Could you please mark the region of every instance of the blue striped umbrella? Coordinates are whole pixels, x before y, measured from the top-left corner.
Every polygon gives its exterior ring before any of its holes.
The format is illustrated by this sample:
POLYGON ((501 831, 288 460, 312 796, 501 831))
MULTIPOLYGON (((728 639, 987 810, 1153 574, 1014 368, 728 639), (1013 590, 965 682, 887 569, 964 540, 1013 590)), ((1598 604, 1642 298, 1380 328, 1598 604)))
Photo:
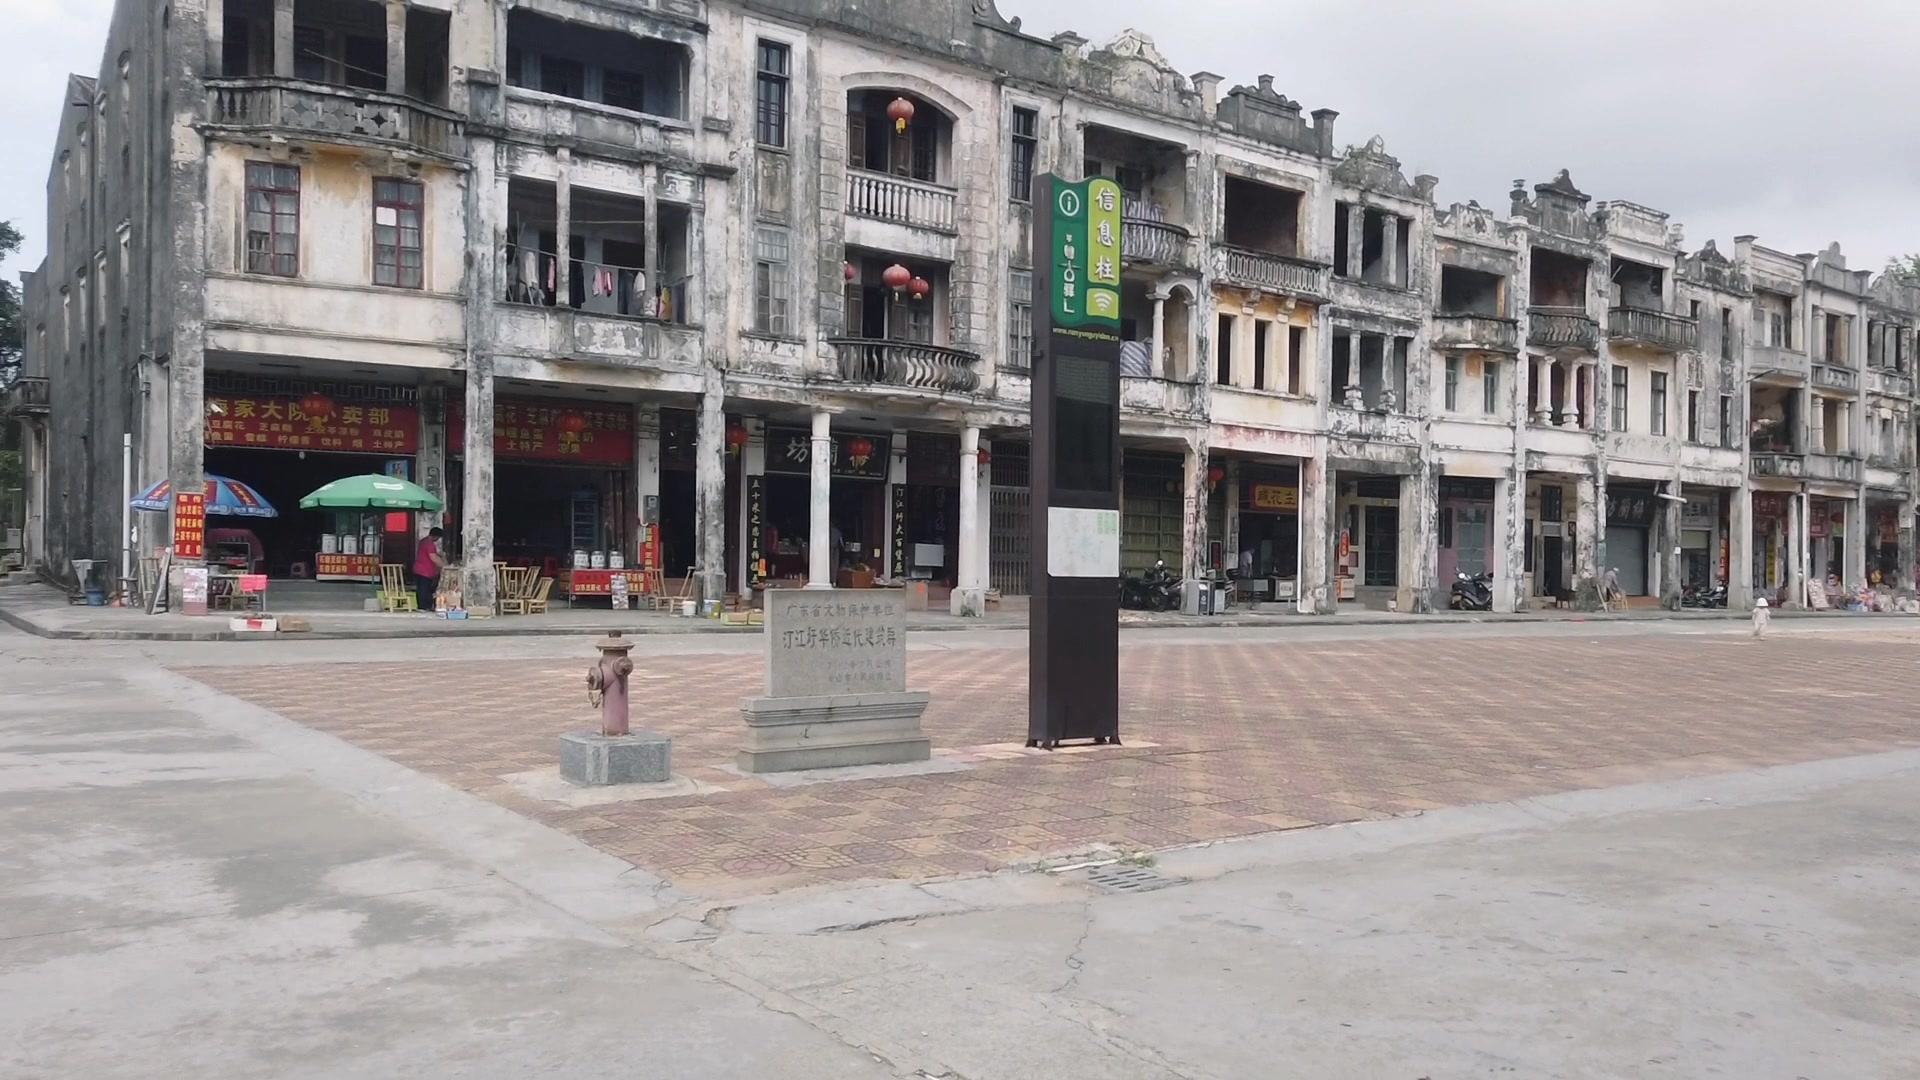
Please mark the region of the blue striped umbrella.
MULTIPOLYGON (((279 516, 276 509, 248 485, 228 478, 209 475, 206 479, 206 514, 245 517, 270 518, 279 516)), ((151 486, 129 504, 134 509, 152 512, 166 512, 172 508, 170 481, 163 480, 151 486)))

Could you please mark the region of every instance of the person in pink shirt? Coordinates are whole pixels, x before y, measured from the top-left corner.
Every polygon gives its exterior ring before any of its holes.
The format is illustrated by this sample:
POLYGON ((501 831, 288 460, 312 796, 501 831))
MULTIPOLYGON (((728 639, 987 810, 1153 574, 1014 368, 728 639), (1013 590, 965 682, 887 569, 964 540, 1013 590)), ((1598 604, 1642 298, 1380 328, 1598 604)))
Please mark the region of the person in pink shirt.
POLYGON ((438 580, 446 562, 439 549, 444 530, 435 526, 419 543, 413 568, 418 606, 421 611, 433 611, 438 580))

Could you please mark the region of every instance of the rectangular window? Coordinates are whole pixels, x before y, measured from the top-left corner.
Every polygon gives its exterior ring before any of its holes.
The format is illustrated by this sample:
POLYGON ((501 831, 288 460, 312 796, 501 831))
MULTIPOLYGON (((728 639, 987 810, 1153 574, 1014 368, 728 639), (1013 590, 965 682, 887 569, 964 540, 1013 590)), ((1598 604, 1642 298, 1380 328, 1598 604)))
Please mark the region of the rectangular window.
POLYGON ((1266 320, 1254 319, 1253 324, 1254 335, 1253 366, 1253 384, 1256 389, 1269 390, 1268 373, 1268 333, 1272 324, 1266 320))
POLYGON ((646 112, 645 79, 641 74, 609 69, 603 73, 603 104, 636 112, 646 112))
POLYGON ((1009 367, 1025 370, 1032 367, 1033 358, 1032 271, 1015 269, 1009 273, 1009 334, 1007 363, 1009 367))
POLYGON ((1667 374, 1662 372, 1652 372, 1650 384, 1650 432, 1655 435, 1667 435, 1667 374))
POLYGON ((790 82, 790 50, 787 45, 762 39, 758 44, 757 101, 757 122, 756 137, 759 144, 779 148, 786 148, 790 82))
POLYGON ((1629 383, 1628 378, 1628 369, 1622 366, 1613 366, 1611 370, 1611 408, 1612 430, 1624 433, 1627 429, 1629 383))
POLYGON ((1038 118, 1035 110, 1014 107, 1012 114, 1010 177, 1010 198, 1023 202, 1031 200, 1033 172, 1037 155, 1037 142, 1038 118))
POLYGON ((1734 313, 1732 308, 1721 307, 1720 354, 1723 359, 1732 359, 1734 355, 1734 313))
POLYGON ((1288 350, 1287 390, 1289 394, 1300 395, 1303 391, 1303 369, 1307 362, 1304 352, 1305 327, 1289 325, 1288 330, 1288 350))
POLYGON ((1232 385, 1232 340, 1235 323, 1233 317, 1223 314, 1218 317, 1217 333, 1215 341, 1216 357, 1215 377, 1217 385, 1232 385))
POLYGON ((376 177, 374 181, 374 253, 373 282, 377 285, 417 289, 423 286, 422 223, 424 199, 423 187, 420 182, 376 177))
POLYGON ((1719 402, 1719 428, 1720 440, 1719 445, 1723 448, 1735 448, 1733 425, 1733 399, 1731 395, 1721 394, 1719 402))
POLYGON ((755 259, 756 329, 763 333, 784 334, 789 333, 788 235, 784 229, 760 225, 756 230, 755 259))
POLYGON ((1689 442, 1697 443, 1701 441, 1699 406, 1700 391, 1689 389, 1687 393, 1687 432, 1686 437, 1689 442))
POLYGON ((575 99, 585 99, 585 68, 581 61, 546 55, 540 57, 540 88, 543 92, 575 99))
POLYGON ((1483 413, 1490 416, 1499 415, 1499 381, 1501 366, 1492 360, 1482 359, 1483 404, 1483 413))
POLYGON ((299 231, 300 171, 299 166, 250 162, 245 167, 246 230, 246 272, 293 277, 299 273, 299 231))
POLYGON ((1450 355, 1445 358, 1444 389, 1444 410, 1450 412, 1457 411, 1458 386, 1461 374, 1461 358, 1454 355, 1450 355))

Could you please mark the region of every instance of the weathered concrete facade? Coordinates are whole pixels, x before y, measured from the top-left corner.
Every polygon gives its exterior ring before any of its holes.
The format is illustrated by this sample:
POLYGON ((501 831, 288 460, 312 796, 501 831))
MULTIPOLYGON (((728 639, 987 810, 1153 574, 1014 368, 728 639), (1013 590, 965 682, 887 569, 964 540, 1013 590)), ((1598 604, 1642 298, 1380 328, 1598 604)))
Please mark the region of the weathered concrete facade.
MULTIPOLYGON (((1914 287, 1848 270, 1838 252, 1786 257, 1741 238, 1730 259, 1710 243, 1691 253, 1664 213, 1625 202, 1593 203, 1567 176, 1515 190, 1504 214, 1472 202, 1438 209, 1433 176, 1407 176, 1380 137, 1342 148, 1331 109, 1306 112, 1263 75, 1248 86, 1177 70, 1138 32, 1095 48, 1074 35, 1035 39, 984 0, 877 6, 844 0, 327 0, 198 0, 161 21, 123 3, 99 78, 74 81, 49 186, 49 261, 28 279, 28 373, 50 389, 50 407, 31 416, 36 556, 56 567, 119 547, 121 432, 135 434, 137 477, 190 485, 205 471, 209 410, 235 387, 330 388, 418 410, 417 478, 448 498, 472 602, 484 602, 514 523, 496 511, 516 480, 497 433, 514 398, 606 405, 631 419, 621 513, 685 533, 673 558, 710 598, 780 577, 825 586, 855 566, 948 580, 956 613, 979 613, 990 591, 1023 592, 1032 569, 1024 522, 1032 312, 1049 269, 1033 250, 1033 175, 1104 173, 1125 190, 1123 291, 1124 564, 1177 563, 1187 578, 1240 570, 1269 597, 1324 613, 1344 601, 1418 611, 1444 606, 1455 574, 1491 573, 1496 608, 1594 601, 1610 568, 1628 591, 1678 604, 1681 588, 1724 582, 1741 605, 1762 594, 1799 602, 1807 575, 1882 573, 1912 588, 1914 287), (396 264, 388 232, 395 183, 418 238, 396 264), (791 520, 762 548, 762 518, 791 520)), ((164 515, 141 521, 140 549, 167 542, 164 515)))

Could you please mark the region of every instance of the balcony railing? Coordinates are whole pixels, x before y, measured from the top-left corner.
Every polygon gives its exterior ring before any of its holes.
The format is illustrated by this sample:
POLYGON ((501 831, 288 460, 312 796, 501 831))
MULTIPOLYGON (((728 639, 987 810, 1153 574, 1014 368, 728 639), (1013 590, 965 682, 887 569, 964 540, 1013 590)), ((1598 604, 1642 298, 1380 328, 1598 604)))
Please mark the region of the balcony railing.
POLYGON ((872 172, 849 170, 847 177, 847 212, 864 217, 950 233, 957 232, 957 191, 951 188, 872 172))
POLYGON ((1751 471, 1753 475, 1760 476, 1799 479, 1806 475, 1805 455, 1790 452, 1754 450, 1751 454, 1751 471))
POLYGON ((1223 245, 1225 257, 1223 276, 1235 284, 1313 297, 1326 296, 1329 266, 1292 257, 1223 245))
POLYGON ((1913 392, 1913 383, 1911 377, 1905 372, 1884 368, 1868 370, 1867 388, 1869 392, 1901 397, 1911 397, 1913 392))
POLYGON ((1651 309, 1621 306, 1612 308, 1609 314, 1609 335, 1612 339, 1631 341, 1666 350, 1678 352, 1695 348, 1698 340, 1698 326, 1695 320, 1651 309))
POLYGON ((1436 345, 1440 348, 1513 354, 1517 352, 1518 333, 1516 320, 1477 314, 1463 314, 1441 313, 1434 317, 1436 345))
POLYGON ((1810 479, 1852 484, 1859 483, 1861 464, 1857 457, 1825 453, 1817 453, 1806 456, 1806 477, 1810 479))
POLYGON ((1529 310, 1528 344, 1536 348, 1555 349, 1574 349, 1591 353, 1597 351, 1598 337, 1598 324, 1579 308, 1535 307, 1529 310))
POLYGON ((969 393, 979 388, 978 355, 965 351, 908 341, 854 338, 835 338, 829 340, 838 353, 841 378, 847 382, 905 387, 942 392, 969 393))
POLYGON ((1129 216, 1123 219, 1123 257, 1130 262, 1169 267, 1190 267, 1192 263, 1190 255, 1191 235, 1185 228, 1167 222, 1140 217, 1129 216))
POLYGON ((1812 383, 1817 387, 1857 394, 1859 387, 1859 375, 1853 369, 1825 363, 1817 363, 1812 366, 1812 383))
POLYGON ((1135 377, 1123 373, 1121 380, 1121 407, 1123 412, 1191 417, 1205 416, 1204 387, 1194 383, 1153 377, 1135 377))
POLYGON ((242 131, 291 134, 323 141, 337 141, 421 150, 448 157, 466 157, 463 123, 456 114, 400 95, 278 78, 207 79, 211 126, 242 131))
POLYGON ((19 376, 11 387, 0 393, 0 412, 13 411, 28 415, 46 415, 50 410, 50 385, 48 379, 42 376, 19 376))
POLYGON ((1795 378, 1806 381, 1810 374, 1809 358, 1805 352, 1774 346, 1753 346, 1749 348, 1748 367, 1750 375, 1754 378, 1770 377, 1795 378))

